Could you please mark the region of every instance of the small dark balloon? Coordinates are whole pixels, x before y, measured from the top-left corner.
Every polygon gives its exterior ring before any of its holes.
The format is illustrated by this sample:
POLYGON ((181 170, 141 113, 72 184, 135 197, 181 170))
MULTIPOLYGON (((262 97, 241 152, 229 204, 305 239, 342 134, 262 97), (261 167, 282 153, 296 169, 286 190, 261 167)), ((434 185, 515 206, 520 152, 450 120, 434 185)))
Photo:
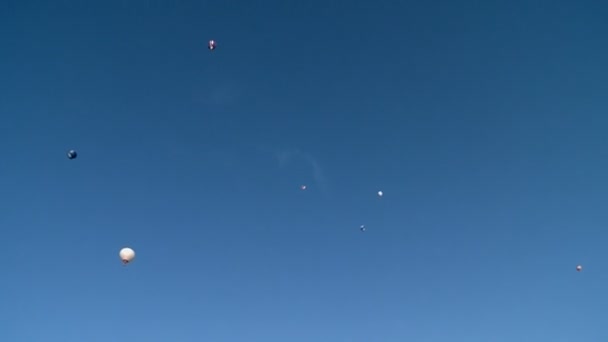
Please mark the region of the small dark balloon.
POLYGON ((360 228, 361 231, 364 232, 366 231, 366 229, 364 225, 361 225, 360 228))
POLYGON ((73 150, 71 150, 67 152, 67 157, 70 159, 75 159, 77 156, 77 152, 73 150))

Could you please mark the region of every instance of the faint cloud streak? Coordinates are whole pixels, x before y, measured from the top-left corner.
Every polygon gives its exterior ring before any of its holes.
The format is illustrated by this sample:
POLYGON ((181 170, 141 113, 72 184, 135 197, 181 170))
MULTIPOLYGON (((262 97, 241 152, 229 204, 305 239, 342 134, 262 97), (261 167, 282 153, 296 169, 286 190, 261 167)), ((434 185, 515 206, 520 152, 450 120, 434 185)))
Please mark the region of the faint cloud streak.
POLYGON ((295 159, 300 159, 306 161, 310 166, 312 170, 313 179, 318 186, 325 191, 327 190, 328 181, 326 176, 321 165, 316 158, 315 158, 310 154, 297 149, 286 149, 288 150, 273 151, 276 160, 281 168, 282 168, 289 164, 289 162, 295 159))
POLYGON ((217 106, 222 106, 231 105, 237 102, 241 98, 242 92, 240 88, 234 84, 226 82, 218 85, 214 85, 212 89, 205 89, 196 95, 196 101, 200 102, 206 105, 217 106))

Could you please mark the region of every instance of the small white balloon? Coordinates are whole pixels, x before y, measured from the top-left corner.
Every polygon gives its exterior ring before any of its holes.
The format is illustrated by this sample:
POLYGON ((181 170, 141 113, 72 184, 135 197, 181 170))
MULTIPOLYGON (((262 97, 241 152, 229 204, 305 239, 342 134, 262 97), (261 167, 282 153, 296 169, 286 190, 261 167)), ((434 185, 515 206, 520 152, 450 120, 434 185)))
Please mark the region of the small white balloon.
POLYGON ((127 247, 120 249, 119 255, 121 260, 125 265, 131 262, 135 257, 135 253, 133 249, 127 247))
POLYGON ((582 270, 582 266, 580 265, 579 264, 576 268, 576 270, 580 272, 582 270))
POLYGON ((305 185, 301 185, 301 190, 306 190, 307 188, 307 186, 305 185))
POLYGON ((383 196, 383 192, 382 191, 378 191, 378 196, 381 197, 383 196))

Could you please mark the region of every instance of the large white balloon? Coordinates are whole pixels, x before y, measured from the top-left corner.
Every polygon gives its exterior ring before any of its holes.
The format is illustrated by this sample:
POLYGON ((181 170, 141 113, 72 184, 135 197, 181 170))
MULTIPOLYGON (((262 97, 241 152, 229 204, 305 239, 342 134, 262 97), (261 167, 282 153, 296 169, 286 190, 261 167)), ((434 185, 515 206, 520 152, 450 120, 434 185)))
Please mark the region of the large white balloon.
POLYGON ((125 248, 121 249, 119 254, 121 261, 122 259, 123 264, 126 264, 132 261, 135 257, 135 253, 133 249, 129 248, 125 248))

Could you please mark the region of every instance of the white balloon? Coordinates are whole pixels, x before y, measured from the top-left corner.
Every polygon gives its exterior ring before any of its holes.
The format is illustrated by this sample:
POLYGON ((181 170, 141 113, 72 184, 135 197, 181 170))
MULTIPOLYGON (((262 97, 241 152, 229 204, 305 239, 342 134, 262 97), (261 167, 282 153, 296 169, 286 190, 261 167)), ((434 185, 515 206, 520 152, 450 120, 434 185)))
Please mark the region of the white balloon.
POLYGON ((123 263, 126 264, 132 261, 135 257, 135 253, 133 249, 129 248, 123 248, 122 250, 121 248, 119 255, 123 263))
POLYGON ((378 191, 378 196, 382 197, 383 196, 383 192, 382 191, 378 191))

